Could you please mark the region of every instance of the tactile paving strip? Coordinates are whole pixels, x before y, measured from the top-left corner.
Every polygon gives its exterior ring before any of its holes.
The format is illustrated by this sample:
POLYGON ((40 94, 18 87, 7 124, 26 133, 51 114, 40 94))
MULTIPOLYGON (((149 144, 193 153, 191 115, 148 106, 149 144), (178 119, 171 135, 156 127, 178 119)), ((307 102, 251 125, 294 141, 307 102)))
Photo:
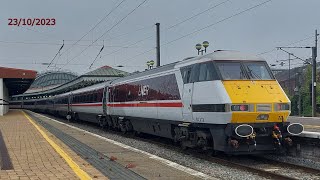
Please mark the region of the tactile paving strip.
POLYGON ((124 167, 118 163, 114 161, 110 161, 108 157, 107 158, 101 159, 99 155, 100 153, 92 148, 58 129, 36 117, 32 114, 27 112, 29 116, 30 116, 47 130, 54 135, 64 143, 71 149, 82 157, 86 157, 84 159, 93 166, 97 169, 104 175, 110 179, 138 179, 136 180, 145 179, 143 177, 128 169, 124 167))

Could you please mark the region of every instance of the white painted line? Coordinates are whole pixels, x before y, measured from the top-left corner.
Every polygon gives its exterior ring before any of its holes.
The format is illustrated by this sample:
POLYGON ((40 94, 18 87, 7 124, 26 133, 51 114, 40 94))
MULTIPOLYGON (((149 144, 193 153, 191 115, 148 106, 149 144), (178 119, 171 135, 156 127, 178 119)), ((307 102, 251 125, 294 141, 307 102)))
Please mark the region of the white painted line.
POLYGON ((287 117, 290 119, 291 118, 304 119, 320 119, 320 117, 306 117, 292 116, 287 117))
POLYGON ((312 132, 308 131, 304 131, 298 136, 304 137, 313 138, 320 139, 320 132, 312 132))
POLYGON ((123 148, 136 152, 149 156, 149 158, 154 159, 166 165, 174 168, 189 174, 195 176, 199 178, 206 179, 218 179, 198 171, 181 165, 177 163, 171 161, 152 154, 138 149, 124 144, 107 138, 94 133, 92 133, 83 129, 61 122, 46 116, 36 113, 29 111, 30 112, 38 115, 51 120, 58 123, 62 124, 71 128, 84 132, 96 137, 104 140, 115 145, 117 145, 123 148))

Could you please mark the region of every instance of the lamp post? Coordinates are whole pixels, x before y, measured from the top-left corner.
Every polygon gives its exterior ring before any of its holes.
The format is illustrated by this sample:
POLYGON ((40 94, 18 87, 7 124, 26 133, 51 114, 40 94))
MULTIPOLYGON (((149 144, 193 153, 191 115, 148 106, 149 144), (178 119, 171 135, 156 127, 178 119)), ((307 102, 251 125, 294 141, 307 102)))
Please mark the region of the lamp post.
POLYGON ((148 69, 152 69, 155 62, 153 61, 155 60, 150 60, 152 61, 147 61, 147 63, 146 63, 148 67, 148 69))
POLYGON ((202 56, 204 51, 206 54, 206 50, 209 46, 209 42, 208 41, 204 41, 202 44, 198 43, 199 44, 196 44, 195 48, 197 49, 198 53, 198 55, 200 55, 200 51, 202 56), (205 49, 202 49, 202 45, 204 48, 205 49))

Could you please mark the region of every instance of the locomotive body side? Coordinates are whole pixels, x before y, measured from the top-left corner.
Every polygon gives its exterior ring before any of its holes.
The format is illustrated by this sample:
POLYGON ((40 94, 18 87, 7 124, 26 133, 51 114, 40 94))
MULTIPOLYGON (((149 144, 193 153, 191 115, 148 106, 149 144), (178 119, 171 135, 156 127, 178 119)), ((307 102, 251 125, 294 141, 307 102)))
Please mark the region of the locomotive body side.
POLYGON ((287 119, 290 112, 290 102, 280 86, 273 76, 265 61, 257 57, 235 52, 221 51, 180 62, 138 74, 132 77, 121 78, 111 84, 108 105, 113 122, 123 124, 124 129, 137 131, 174 139, 186 147, 200 147, 204 149, 212 149, 228 153, 237 154, 259 153, 267 151, 282 151, 290 142, 287 119))

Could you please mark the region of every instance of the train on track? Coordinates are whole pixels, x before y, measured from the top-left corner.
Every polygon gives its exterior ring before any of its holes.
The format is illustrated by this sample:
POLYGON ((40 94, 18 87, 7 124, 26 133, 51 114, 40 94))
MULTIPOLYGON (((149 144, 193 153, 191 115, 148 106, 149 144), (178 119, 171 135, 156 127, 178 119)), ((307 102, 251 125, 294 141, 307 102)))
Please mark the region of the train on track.
POLYGON ((123 132, 146 133, 171 139, 179 144, 184 148, 199 148, 211 151, 220 151, 230 154, 247 154, 281 152, 285 151, 292 143, 290 136, 299 134, 304 130, 301 124, 287 122, 291 106, 290 101, 272 73, 265 60, 256 56, 235 51, 215 51, 215 52, 201 56, 186 59, 173 63, 123 77, 107 82, 94 85, 62 94, 43 98, 14 101, 10 102, 10 108, 20 108, 62 116, 72 121, 90 121, 98 124, 103 127, 113 128, 123 132))

